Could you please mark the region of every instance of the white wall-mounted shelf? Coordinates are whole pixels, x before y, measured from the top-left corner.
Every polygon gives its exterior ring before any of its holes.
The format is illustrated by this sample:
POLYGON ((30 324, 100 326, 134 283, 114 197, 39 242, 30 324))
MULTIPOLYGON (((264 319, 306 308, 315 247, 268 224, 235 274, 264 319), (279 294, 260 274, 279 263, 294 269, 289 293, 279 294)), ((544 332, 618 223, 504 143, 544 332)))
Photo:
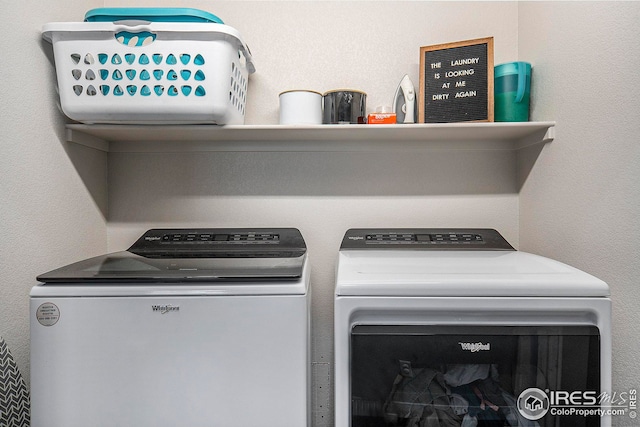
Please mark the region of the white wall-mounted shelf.
POLYGON ((66 128, 68 141, 109 152, 181 152, 192 151, 305 152, 393 151, 430 149, 465 150, 517 150, 528 146, 553 141, 555 132, 555 122, 524 122, 520 123, 473 123, 386 125, 318 125, 302 126, 256 125, 223 126, 209 125, 104 125, 68 124, 66 128))

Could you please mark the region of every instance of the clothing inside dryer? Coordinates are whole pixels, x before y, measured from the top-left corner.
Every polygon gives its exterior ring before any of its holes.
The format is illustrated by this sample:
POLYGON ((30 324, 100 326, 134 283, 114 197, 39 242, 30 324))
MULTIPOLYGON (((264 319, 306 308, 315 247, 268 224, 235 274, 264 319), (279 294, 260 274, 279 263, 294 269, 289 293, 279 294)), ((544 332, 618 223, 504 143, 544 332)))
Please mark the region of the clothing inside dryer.
POLYGON ((525 405, 529 389, 539 389, 541 394, 553 391, 589 391, 593 395, 600 395, 600 349, 598 328, 590 326, 458 326, 358 325, 351 330, 351 414, 353 427, 401 426, 421 427, 448 426, 474 427, 481 426, 539 427, 561 426, 600 426, 600 417, 555 415, 550 411, 533 413, 546 415, 531 421, 518 407, 518 399, 522 396, 521 405, 525 405))

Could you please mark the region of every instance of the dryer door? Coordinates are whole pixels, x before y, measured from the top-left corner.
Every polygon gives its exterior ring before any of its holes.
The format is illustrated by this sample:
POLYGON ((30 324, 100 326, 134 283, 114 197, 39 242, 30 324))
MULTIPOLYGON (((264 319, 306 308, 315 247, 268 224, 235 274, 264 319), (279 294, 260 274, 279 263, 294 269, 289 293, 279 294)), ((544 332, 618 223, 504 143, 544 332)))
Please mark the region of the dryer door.
POLYGON ((597 326, 484 326, 359 325, 352 328, 351 337, 350 385, 351 393, 351 426, 404 426, 408 425, 471 426, 600 426, 600 417, 596 413, 600 391, 600 336, 597 326))

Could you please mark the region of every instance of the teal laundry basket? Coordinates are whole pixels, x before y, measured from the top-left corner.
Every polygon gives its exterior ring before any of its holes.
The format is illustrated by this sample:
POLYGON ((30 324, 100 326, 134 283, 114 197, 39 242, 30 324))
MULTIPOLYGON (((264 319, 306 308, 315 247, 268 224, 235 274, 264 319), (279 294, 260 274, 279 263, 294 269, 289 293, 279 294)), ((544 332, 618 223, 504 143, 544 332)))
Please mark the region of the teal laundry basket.
POLYGON ((42 35, 53 47, 61 109, 71 119, 86 123, 191 124, 243 124, 247 99, 249 74, 255 72, 251 52, 236 29, 226 25, 215 15, 193 9, 119 8, 104 8, 88 11, 85 22, 55 22, 44 25, 42 35))

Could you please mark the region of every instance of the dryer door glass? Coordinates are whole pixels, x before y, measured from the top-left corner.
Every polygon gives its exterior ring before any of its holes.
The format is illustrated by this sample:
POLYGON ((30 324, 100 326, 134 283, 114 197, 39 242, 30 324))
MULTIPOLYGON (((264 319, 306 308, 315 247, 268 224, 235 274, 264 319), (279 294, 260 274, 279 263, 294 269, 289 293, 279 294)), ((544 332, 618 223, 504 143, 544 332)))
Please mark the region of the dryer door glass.
POLYGON ((401 426, 509 426, 515 427, 554 426, 600 426, 600 416, 585 416, 583 409, 599 409, 597 399, 600 393, 600 341, 598 328, 591 326, 459 326, 359 325, 352 328, 350 372, 352 427, 401 426))

